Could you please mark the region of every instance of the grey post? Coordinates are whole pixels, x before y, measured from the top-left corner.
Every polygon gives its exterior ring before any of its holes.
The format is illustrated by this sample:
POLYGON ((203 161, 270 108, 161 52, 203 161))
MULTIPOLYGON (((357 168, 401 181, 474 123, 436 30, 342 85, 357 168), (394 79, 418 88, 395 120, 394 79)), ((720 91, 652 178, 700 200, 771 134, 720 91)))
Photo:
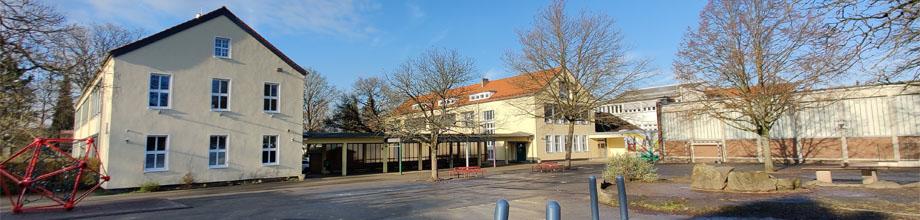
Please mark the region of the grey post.
POLYGON ((557 201, 553 200, 549 200, 547 204, 546 211, 546 219, 549 220, 561 220, 561 208, 557 201))
POLYGON ((625 186, 625 182, 623 176, 618 175, 617 177, 616 175, 616 181, 618 192, 619 199, 620 219, 624 220, 628 220, 629 219, 628 212, 628 204, 626 194, 625 186))
POLYGON ((497 201, 493 219, 496 220, 507 220, 509 215, 509 204, 505 199, 501 199, 497 201))
POLYGON ((592 175, 592 176, 589 177, 588 189, 589 187, 591 213, 592 217, 593 220, 599 220, 598 195, 597 197, 597 194, 596 177, 592 175))

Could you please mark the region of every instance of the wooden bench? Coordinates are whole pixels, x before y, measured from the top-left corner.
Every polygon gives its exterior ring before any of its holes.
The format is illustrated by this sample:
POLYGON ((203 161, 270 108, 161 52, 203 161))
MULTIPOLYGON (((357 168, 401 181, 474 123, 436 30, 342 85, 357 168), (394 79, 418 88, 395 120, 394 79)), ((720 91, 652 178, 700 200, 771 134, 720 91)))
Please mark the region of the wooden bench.
POLYGON ((551 172, 562 171, 563 167, 559 164, 555 162, 542 162, 532 166, 532 172, 538 172, 536 171, 543 172, 547 172, 547 171, 551 172))
POLYGON ((862 184, 870 184, 874 183, 878 181, 878 170, 886 170, 891 168, 887 166, 827 166, 825 167, 806 167, 801 169, 806 170, 815 170, 816 179, 817 181, 827 183, 832 183, 832 178, 831 171, 836 170, 860 170, 862 177, 862 184))
POLYGON ((485 170, 478 166, 471 166, 469 167, 456 167, 449 170, 448 173, 449 176, 455 176, 458 178, 462 177, 479 176, 484 176, 486 172, 485 170))

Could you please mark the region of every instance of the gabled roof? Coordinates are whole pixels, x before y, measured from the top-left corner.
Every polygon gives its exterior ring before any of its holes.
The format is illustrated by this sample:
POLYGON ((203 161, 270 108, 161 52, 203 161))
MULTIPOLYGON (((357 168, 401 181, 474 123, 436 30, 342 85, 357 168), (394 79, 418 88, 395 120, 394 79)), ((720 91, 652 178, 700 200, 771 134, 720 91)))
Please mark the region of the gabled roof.
MULTIPOLYGON (((484 83, 478 83, 453 89, 447 92, 458 98, 458 101, 451 106, 461 106, 509 99, 532 95, 543 89, 546 85, 534 85, 540 80, 549 80, 557 70, 545 70, 543 71, 520 74, 515 76, 493 80, 484 80, 484 83), (491 92, 491 96, 485 99, 473 101, 469 100, 469 95, 478 94, 478 93, 491 92)), ((408 100, 401 104, 398 110, 404 112, 412 112, 411 107, 414 102, 408 100)), ((431 100, 436 99, 433 94, 419 98, 422 99, 429 99, 431 100)))
POLYGON ((221 16, 225 16, 238 26, 257 40, 277 56, 301 74, 306 75, 307 71, 292 60, 269 42, 225 7, 222 7, 201 16, 172 27, 142 39, 115 49, 109 52, 110 56, 115 57, 125 54, 150 44, 178 33, 202 23, 221 16))

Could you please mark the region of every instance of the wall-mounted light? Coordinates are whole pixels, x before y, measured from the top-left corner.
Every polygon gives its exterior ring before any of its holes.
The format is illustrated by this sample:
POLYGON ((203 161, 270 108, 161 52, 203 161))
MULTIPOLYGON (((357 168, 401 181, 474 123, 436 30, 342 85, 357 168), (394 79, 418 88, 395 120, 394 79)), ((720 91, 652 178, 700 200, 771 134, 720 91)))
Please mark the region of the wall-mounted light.
POLYGON ((283 72, 283 69, 279 67, 279 68, 276 69, 276 72, 283 72))

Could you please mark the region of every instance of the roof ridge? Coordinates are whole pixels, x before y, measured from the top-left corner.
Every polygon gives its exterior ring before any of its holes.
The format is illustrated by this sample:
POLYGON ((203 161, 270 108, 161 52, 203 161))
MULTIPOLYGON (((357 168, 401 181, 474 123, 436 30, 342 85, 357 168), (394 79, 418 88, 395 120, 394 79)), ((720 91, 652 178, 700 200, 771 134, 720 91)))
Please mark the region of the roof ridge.
POLYGON ((180 32, 220 16, 225 16, 240 28, 253 37, 286 63, 300 73, 304 75, 308 73, 305 69, 296 63, 278 49, 233 13, 225 6, 222 7, 192 19, 171 27, 159 32, 109 51, 109 56, 114 57, 122 55, 143 47, 180 32))

